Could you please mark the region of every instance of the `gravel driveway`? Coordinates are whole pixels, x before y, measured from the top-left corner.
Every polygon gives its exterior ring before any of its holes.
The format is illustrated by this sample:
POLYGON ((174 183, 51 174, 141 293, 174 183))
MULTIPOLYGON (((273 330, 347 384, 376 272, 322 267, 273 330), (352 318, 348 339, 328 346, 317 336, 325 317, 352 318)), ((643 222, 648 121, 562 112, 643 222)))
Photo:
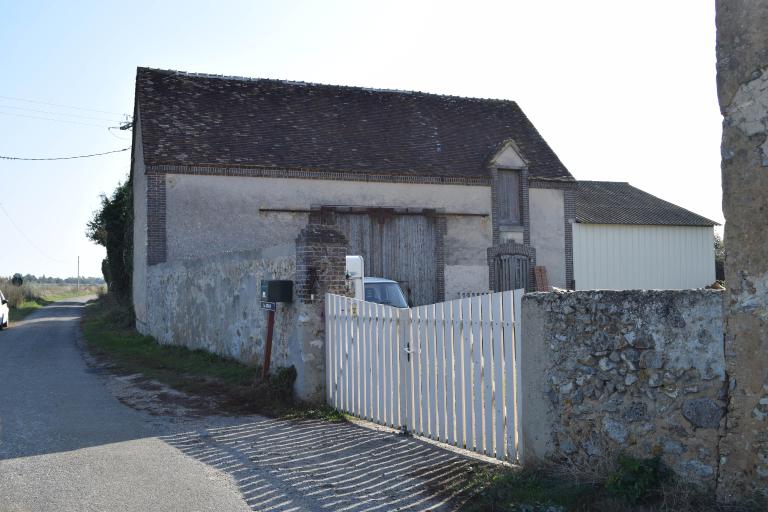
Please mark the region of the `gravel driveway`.
POLYGON ((140 410, 123 405, 127 382, 87 365, 77 343, 83 299, 49 305, 0 334, 0 502, 4 511, 270 511, 329 511, 454 510, 459 502, 448 490, 460 487, 477 462, 408 437, 351 424, 333 424, 320 421, 288 421, 257 416, 239 417, 187 415, 180 409, 163 412, 140 410))

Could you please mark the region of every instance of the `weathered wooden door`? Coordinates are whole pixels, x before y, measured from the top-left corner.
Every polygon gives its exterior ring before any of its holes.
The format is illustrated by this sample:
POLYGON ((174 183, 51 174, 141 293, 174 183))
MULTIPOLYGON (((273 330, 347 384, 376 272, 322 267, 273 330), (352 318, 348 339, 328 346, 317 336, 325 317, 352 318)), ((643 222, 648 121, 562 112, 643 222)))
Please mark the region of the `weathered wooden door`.
POLYGON ((496 265, 496 280, 495 291, 505 291, 519 289, 529 289, 528 281, 530 270, 530 264, 529 260, 526 256, 518 255, 500 255, 495 258, 494 264, 496 265))
POLYGON ((403 213, 399 213, 386 209, 363 211, 335 211, 332 216, 337 228, 348 237, 349 245, 349 254, 362 255, 365 262, 365 275, 392 279, 400 284, 409 301, 415 306, 434 303, 441 299, 437 295, 437 266, 438 262, 435 217, 431 215, 403 213))

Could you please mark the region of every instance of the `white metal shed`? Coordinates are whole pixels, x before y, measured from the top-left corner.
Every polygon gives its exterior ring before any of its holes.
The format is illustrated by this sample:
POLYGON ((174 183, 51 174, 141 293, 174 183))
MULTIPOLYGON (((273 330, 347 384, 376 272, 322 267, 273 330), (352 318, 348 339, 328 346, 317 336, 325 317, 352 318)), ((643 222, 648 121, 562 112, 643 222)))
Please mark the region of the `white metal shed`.
POLYGON ((714 248, 714 222, 622 182, 579 181, 576 197, 576 221, 573 226, 574 278, 576 289, 668 289, 700 288, 713 283, 715 279, 714 248))

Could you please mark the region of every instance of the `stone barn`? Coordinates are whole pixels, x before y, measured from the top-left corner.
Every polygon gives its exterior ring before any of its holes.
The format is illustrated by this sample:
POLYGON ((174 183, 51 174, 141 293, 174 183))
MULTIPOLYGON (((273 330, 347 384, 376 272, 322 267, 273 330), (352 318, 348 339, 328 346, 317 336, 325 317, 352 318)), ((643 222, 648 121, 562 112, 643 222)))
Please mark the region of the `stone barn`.
MULTIPOLYGON (((138 329, 164 342, 204 348, 248 362, 260 358, 263 333, 257 286, 261 278, 283 278, 306 284, 308 268, 297 264, 297 239, 308 226, 325 226, 343 235, 345 253, 363 255, 368 275, 398 280, 413 305, 427 304, 455 298, 465 293, 526 287, 533 288, 534 266, 546 268, 549 284, 565 288, 573 281, 572 238, 575 180, 514 101, 454 97, 422 93, 207 75, 139 68, 136 81, 132 166, 135 222, 133 296, 138 329)), ((277 320, 277 364, 299 363, 308 357, 290 348, 298 337, 296 325, 304 318, 296 306, 287 306, 277 320)))

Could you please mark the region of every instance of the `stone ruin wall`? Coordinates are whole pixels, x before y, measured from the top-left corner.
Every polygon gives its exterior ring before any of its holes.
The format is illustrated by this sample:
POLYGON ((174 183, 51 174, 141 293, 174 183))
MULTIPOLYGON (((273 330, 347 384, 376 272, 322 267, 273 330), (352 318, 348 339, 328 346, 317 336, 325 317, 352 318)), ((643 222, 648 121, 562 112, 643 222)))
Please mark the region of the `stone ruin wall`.
POLYGON ((724 427, 725 397, 725 367, 723 349, 723 293, 715 290, 688 290, 684 291, 594 291, 526 294, 523 299, 522 320, 523 431, 526 462, 552 460, 582 467, 594 467, 624 451, 643 457, 657 455, 680 475, 714 486, 718 475, 718 443, 724 427))
POLYGON ((768 99, 768 0, 717 0, 716 5, 717 47, 717 81, 720 110, 723 116, 722 157, 723 213, 726 220, 724 233, 726 250, 725 275, 727 286, 725 343, 730 392, 726 435, 721 444, 721 467, 718 498, 723 501, 731 501, 755 492, 768 495, 768 231, 768 99))

